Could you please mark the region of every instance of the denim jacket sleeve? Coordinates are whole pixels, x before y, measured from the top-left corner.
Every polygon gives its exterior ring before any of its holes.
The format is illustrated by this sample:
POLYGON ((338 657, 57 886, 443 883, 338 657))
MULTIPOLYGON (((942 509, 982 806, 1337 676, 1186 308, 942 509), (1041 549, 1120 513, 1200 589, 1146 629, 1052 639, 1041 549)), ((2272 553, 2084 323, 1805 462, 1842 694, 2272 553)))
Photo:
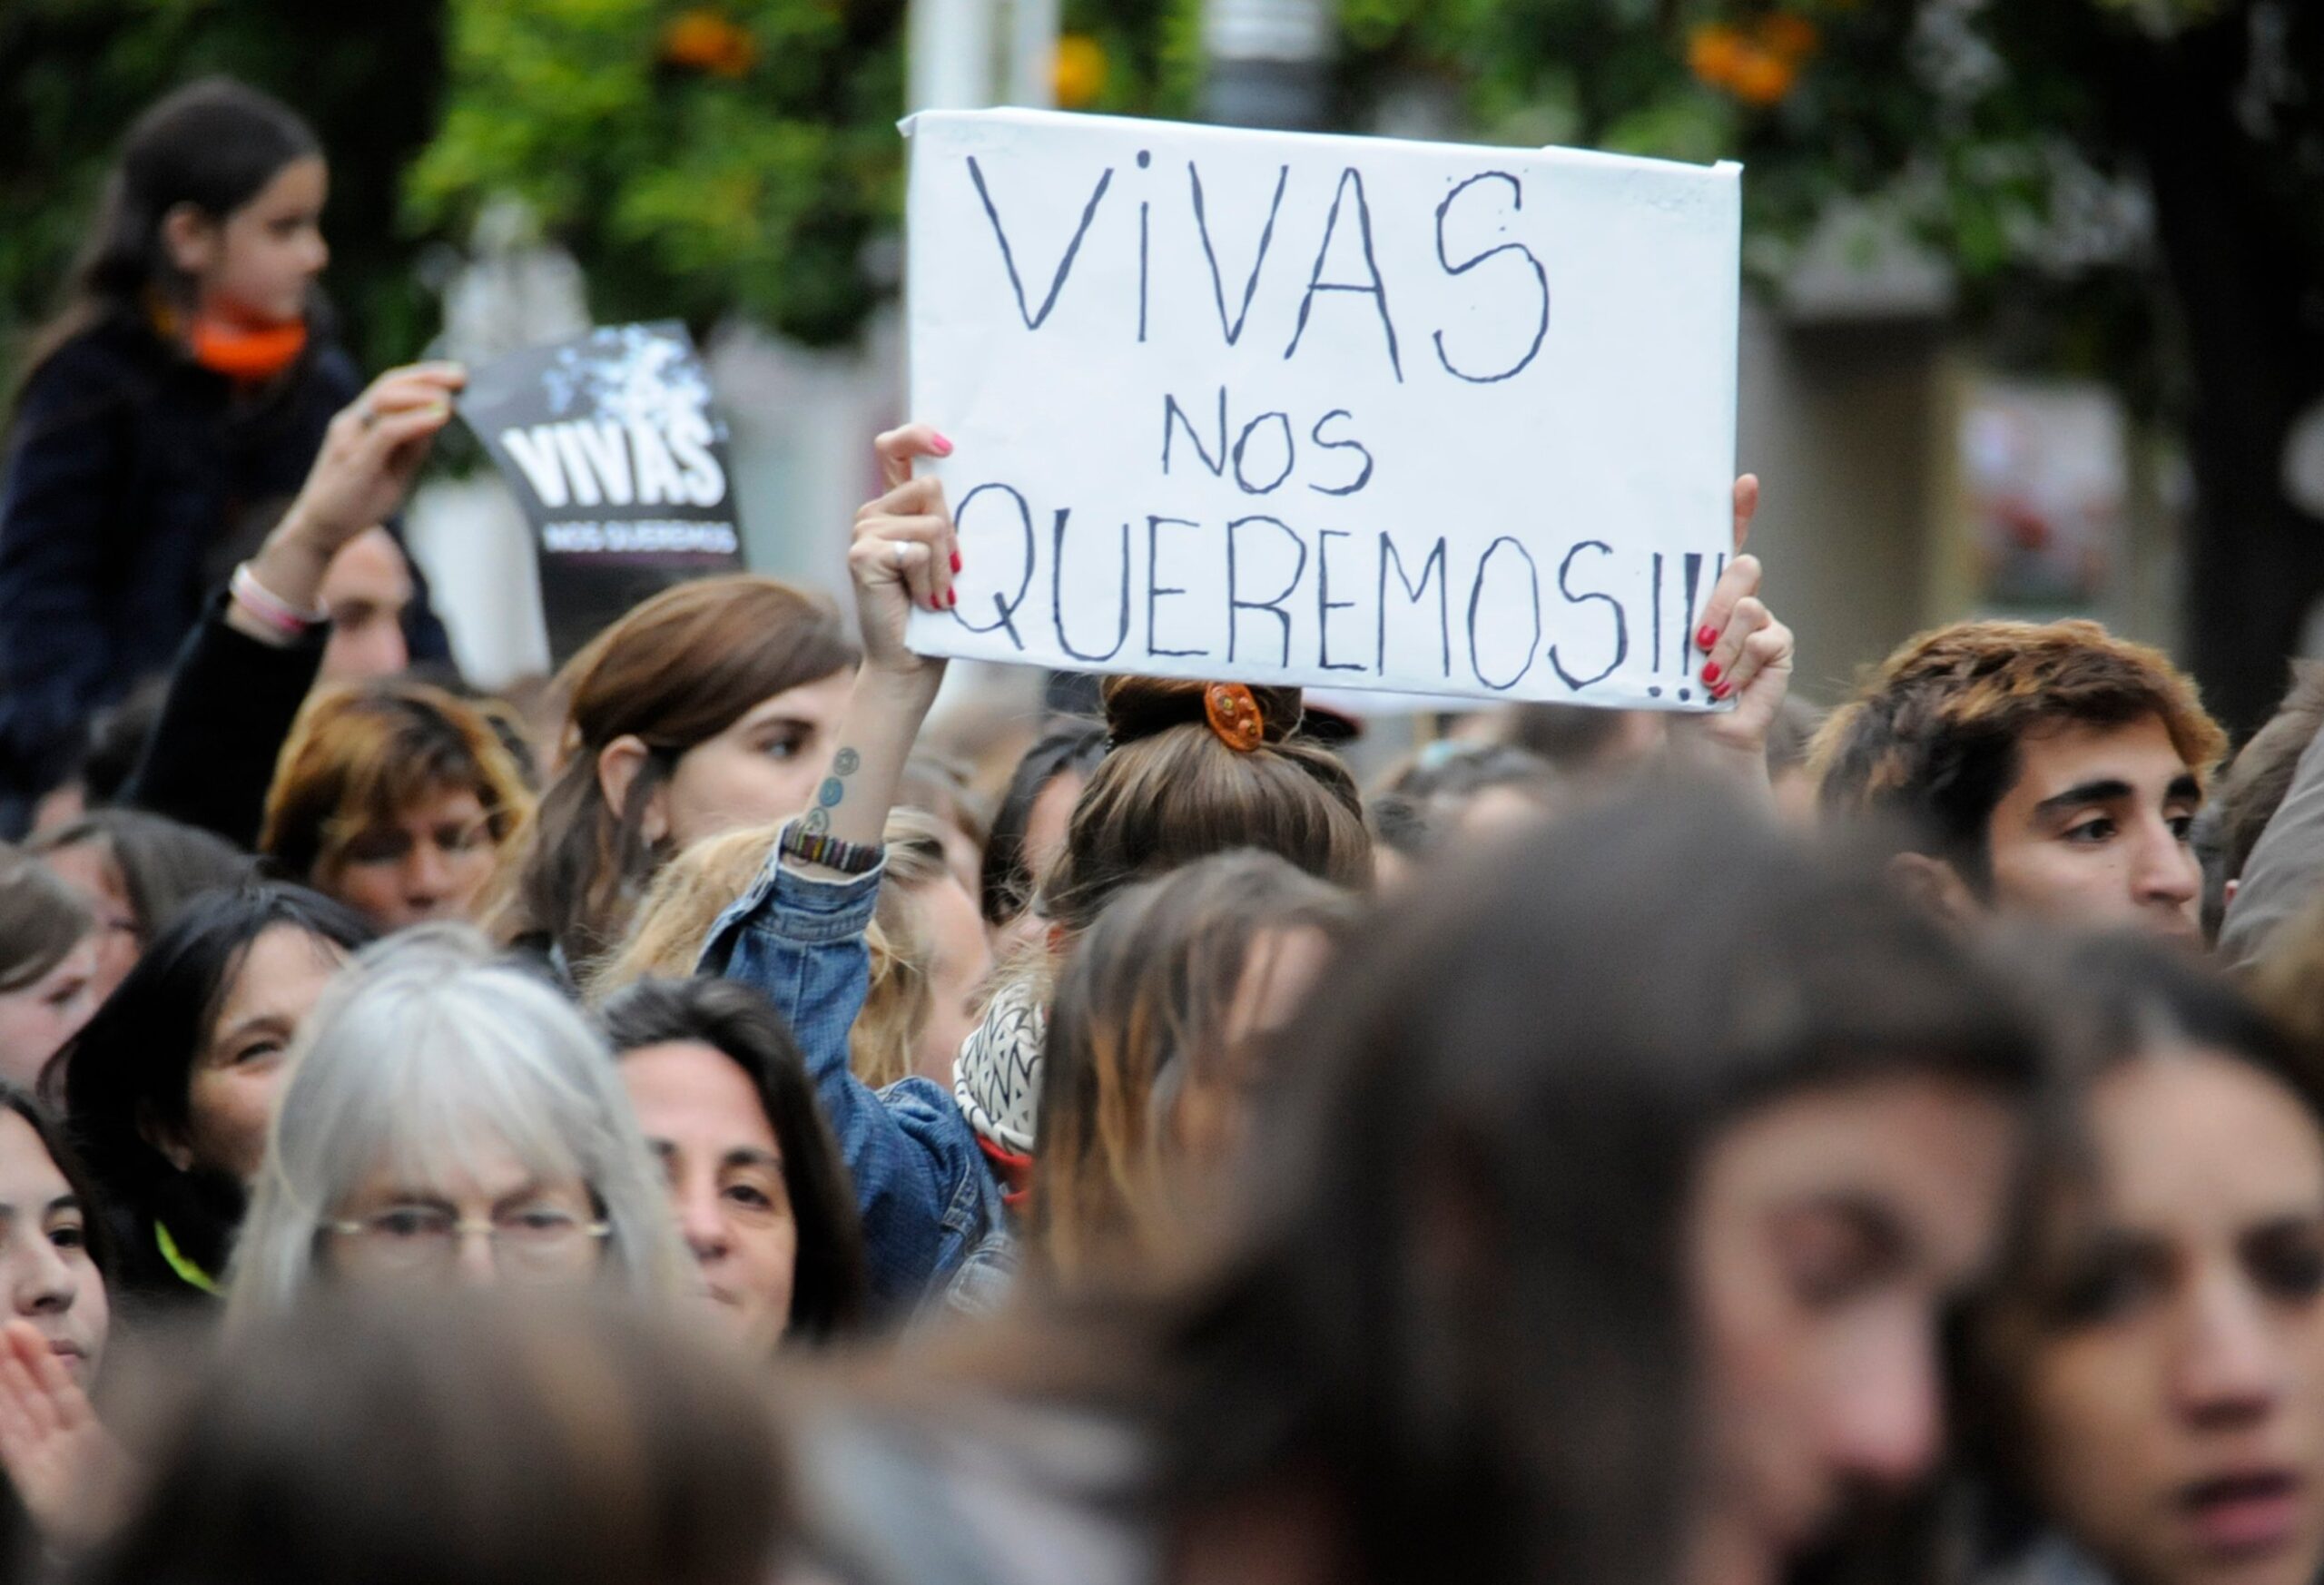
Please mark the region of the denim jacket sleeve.
POLYGON ((849 1067, 849 1032, 868 992, 869 960, 863 938, 876 905, 882 870, 835 883, 813 880, 783 866, 773 853, 751 889, 718 919, 704 944, 697 970, 743 980, 768 996, 799 1040, 812 1080, 855 1186, 865 1240, 867 1269, 874 1310, 907 1309, 952 1272, 1000 1218, 999 1192, 972 1129, 949 1091, 922 1078, 908 1078, 875 1094, 849 1067))

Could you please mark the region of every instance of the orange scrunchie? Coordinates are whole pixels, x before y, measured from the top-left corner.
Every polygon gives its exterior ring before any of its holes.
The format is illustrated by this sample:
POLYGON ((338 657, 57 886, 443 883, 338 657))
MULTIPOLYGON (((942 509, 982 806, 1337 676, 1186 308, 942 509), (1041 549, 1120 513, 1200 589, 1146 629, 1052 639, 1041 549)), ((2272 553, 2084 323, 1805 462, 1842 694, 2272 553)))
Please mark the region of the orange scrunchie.
POLYGON ((1239 753, 1255 752, 1265 742, 1265 720, 1256 697, 1246 685, 1237 683, 1214 683, 1206 685, 1204 694, 1205 716, 1213 733, 1230 748, 1239 753))

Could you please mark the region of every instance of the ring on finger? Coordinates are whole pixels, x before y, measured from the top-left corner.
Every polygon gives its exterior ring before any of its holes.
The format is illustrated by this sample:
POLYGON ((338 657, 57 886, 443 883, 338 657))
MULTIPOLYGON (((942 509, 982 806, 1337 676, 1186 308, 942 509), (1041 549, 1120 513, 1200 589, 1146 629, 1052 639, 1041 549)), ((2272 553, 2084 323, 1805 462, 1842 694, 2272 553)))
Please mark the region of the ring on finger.
POLYGON ((906 566, 909 557, 909 546, 905 542, 898 541, 891 545, 891 560, 900 571, 906 566))
POLYGON ((358 404, 356 411, 359 427, 367 431, 373 428, 379 419, 379 415, 369 400, 364 399, 358 404))

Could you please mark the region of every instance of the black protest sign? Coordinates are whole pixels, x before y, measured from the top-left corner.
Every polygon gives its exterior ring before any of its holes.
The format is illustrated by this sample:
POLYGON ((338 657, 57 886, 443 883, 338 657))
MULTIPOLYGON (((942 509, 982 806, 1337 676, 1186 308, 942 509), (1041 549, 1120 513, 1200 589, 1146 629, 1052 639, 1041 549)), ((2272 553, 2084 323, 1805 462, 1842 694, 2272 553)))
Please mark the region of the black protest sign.
POLYGON ((726 451, 727 427, 715 409, 705 369, 683 325, 672 321, 600 328, 570 340, 512 354, 472 369, 458 410, 486 446, 514 491, 534 531, 552 654, 559 664, 633 605, 673 584, 704 575, 740 570, 743 565, 726 451))

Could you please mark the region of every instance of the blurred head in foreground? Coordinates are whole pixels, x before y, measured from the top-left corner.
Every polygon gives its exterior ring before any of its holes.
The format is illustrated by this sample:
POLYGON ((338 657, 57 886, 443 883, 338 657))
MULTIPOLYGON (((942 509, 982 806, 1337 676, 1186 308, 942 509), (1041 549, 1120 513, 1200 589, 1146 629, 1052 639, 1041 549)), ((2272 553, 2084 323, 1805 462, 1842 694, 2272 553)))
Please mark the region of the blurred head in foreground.
POLYGON ((1726 1585, 1777 1579, 1869 1501, 1918 1482, 1939 1454, 1938 1317, 1987 1261, 2042 1058, 2006 989, 1871 871, 1809 857, 1722 801, 1666 793, 1580 815, 1452 876, 1429 898, 1372 919, 1283 1029, 1275 1100, 1254 1118, 1239 1218, 1206 1255, 1050 1298, 1059 1324, 1021 1356, 1017 1381, 1049 1401, 1104 1409, 1151 1443, 1137 1486, 1191 1568, 1267 1546, 1289 1580, 1482 1578, 1594 1585, 1666 1580, 1726 1585))
POLYGON ((516 1305, 503 1295, 328 1295, 240 1334, 204 1375, 152 1458, 150 1483, 137 1512, 83 1577, 93 1585, 763 1585, 783 1531, 783 1459, 760 1390, 731 1354, 659 1317, 594 1304, 516 1305))

